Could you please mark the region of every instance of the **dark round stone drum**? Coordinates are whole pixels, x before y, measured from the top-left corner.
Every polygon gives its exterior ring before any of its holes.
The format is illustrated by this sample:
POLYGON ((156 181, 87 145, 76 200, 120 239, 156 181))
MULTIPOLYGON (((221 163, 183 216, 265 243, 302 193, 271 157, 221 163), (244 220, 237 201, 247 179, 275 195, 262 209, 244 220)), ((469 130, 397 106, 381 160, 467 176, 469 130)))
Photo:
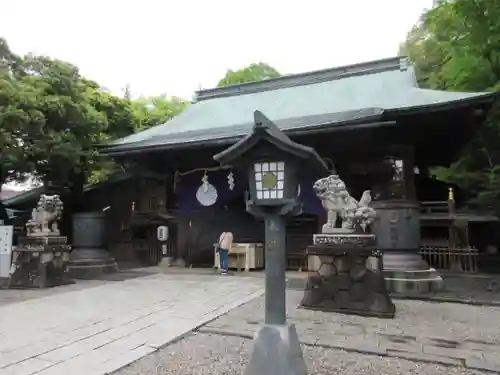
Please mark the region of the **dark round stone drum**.
POLYGON ((100 277, 104 274, 117 272, 118 268, 116 261, 111 256, 107 249, 106 226, 106 212, 82 212, 73 215, 73 250, 71 256, 71 262, 68 267, 68 271, 73 278, 91 279, 100 277))

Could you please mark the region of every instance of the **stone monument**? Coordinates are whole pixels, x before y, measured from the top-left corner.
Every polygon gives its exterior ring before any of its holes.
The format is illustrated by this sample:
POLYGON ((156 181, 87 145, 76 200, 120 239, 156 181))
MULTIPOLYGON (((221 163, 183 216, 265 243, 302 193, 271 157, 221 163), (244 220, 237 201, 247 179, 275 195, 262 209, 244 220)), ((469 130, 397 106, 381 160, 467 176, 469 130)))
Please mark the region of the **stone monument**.
POLYGON ((387 288, 393 295, 406 296, 416 296, 435 292, 443 288, 443 279, 419 254, 421 241, 420 204, 416 197, 413 159, 407 155, 398 157, 390 156, 385 157, 377 171, 374 187, 377 191, 377 198, 372 207, 377 211, 377 217, 372 227, 372 231, 376 236, 376 246, 383 251, 383 271, 387 288))
POLYGON ((371 200, 370 190, 365 190, 359 202, 349 194, 344 183, 336 174, 318 180, 313 187, 315 192, 327 212, 327 221, 322 228, 322 233, 313 235, 313 244, 307 248, 309 276, 301 307, 325 311, 380 317, 393 318, 395 313, 395 307, 386 289, 382 269, 382 255, 375 245, 375 235, 368 233, 368 229, 375 219, 377 212, 370 206, 371 200), (342 221, 340 227, 336 226, 339 219, 342 221))
POLYGON ((41 194, 37 207, 33 209, 32 218, 26 223, 26 236, 19 238, 18 245, 13 252, 12 267, 9 286, 14 287, 38 287, 40 288, 68 284, 74 282, 68 277, 67 266, 70 257, 71 247, 67 243, 67 237, 61 236, 58 227, 58 222, 61 218, 63 210, 63 203, 58 195, 49 195, 41 194))

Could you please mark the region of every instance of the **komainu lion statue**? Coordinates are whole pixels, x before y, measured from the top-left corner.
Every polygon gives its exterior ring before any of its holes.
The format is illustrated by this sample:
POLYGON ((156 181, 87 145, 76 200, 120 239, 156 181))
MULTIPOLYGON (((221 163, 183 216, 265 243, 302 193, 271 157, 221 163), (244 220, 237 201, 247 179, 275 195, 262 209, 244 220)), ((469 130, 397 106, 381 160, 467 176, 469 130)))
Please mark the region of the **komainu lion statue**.
POLYGON ((33 209, 31 218, 26 225, 28 231, 28 235, 34 236, 39 235, 59 235, 58 222, 61 218, 63 210, 63 203, 58 195, 48 195, 42 194, 38 202, 37 207, 33 209))
POLYGON ((376 216, 375 210, 368 205, 371 203, 371 197, 370 190, 365 190, 359 202, 349 194, 343 181, 336 175, 331 175, 315 182, 313 188, 317 196, 321 201, 323 206, 327 211, 328 216, 327 221, 323 228, 323 233, 344 231, 346 232, 361 231, 365 232, 368 226, 372 224, 376 216), (336 228, 336 222, 338 216, 342 219, 342 228, 336 228))

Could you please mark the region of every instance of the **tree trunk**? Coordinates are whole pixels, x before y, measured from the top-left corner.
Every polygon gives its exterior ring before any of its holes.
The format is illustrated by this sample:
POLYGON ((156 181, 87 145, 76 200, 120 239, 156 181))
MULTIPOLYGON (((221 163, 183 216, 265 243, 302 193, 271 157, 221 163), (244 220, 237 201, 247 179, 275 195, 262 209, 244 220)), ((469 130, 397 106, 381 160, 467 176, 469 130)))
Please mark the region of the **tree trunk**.
MULTIPOLYGON (((2 200, 0 198, 0 221, 3 221, 4 225, 5 224, 9 223, 9 220, 7 212, 4 205, 3 204, 2 200)), ((3 183, 5 179, 4 171, 1 164, 0 165, 0 197, 2 191, 3 183)))

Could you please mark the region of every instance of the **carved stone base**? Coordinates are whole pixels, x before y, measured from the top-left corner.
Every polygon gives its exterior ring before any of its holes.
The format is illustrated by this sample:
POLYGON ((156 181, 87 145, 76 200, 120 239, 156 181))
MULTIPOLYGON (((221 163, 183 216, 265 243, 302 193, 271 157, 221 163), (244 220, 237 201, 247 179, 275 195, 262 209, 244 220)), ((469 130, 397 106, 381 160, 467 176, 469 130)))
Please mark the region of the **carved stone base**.
POLYGON ((75 283, 67 273, 67 266, 70 256, 71 246, 67 245, 67 238, 63 236, 50 236, 46 237, 30 236, 19 238, 19 246, 13 251, 13 271, 8 283, 8 286, 12 288, 20 287, 29 288, 43 288, 75 283))
MULTIPOLYGON (((305 292, 301 304, 303 308, 332 312, 389 318, 393 318, 395 314, 395 307, 387 291, 381 270, 380 253, 370 246, 357 247, 347 244, 337 245, 315 245, 308 247, 307 252, 310 268, 305 292)), ((358 235, 360 241, 370 241, 374 237, 370 235, 358 235)))
POLYGON ((336 245, 351 246, 356 248, 369 247, 374 247, 375 243, 375 236, 371 234, 353 234, 342 232, 334 233, 313 234, 313 245, 336 245))
POLYGON ((58 236, 52 235, 50 236, 32 236, 20 237, 18 242, 21 247, 25 246, 30 247, 28 246, 49 245, 67 245, 67 236, 58 236))

